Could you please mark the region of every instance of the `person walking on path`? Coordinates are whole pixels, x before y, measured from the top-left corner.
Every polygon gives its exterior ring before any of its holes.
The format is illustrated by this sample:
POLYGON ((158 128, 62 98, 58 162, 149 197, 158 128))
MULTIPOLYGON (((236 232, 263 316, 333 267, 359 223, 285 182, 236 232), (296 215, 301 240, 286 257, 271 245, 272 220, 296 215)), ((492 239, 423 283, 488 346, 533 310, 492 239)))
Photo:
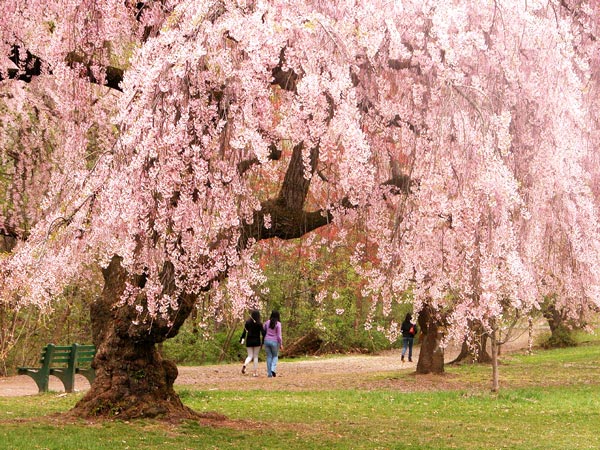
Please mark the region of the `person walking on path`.
POLYGON ((407 313, 403 322, 401 326, 401 330, 403 339, 403 343, 401 357, 401 361, 404 362, 407 349, 408 349, 408 361, 412 363, 412 353, 413 347, 414 337, 417 333, 417 325, 411 322, 412 318, 411 313, 407 313))
POLYGON ((264 342, 267 359, 267 373, 268 377, 276 377, 276 373, 279 349, 283 350, 281 325, 279 312, 273 309, 269 320, 264 324, 265 336, 264 342))
POLYGON ((244 329, 239 342, 243 344, 245 339, 248 355, 242 367, 242 374, 246 373, 247 366, 253 359, 253 375, 254 377, 258 376, 258 356, 264 340, 265 332, 261 320, 259 311, 253 310, 251 313, 251 317, 245 322, 244 329))

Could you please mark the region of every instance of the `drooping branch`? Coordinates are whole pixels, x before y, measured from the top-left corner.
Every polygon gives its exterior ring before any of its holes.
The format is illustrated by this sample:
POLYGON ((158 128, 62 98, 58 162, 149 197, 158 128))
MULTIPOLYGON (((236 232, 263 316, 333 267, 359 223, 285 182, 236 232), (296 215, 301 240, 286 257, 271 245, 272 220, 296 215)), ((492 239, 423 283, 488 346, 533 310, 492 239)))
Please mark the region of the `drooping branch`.
MULTIPOLYGON (((424 125, 418 125, 404 118, 396 113, 391 120, 386 118, 385 116, 369 98, 363 97, 358 100, 358 109, 365 114, 369 113, 375 116, 378 123, 385 124, 385 127, 406 127, 419 138, 431 139, 427 137, 427 127, 424 125)), ((368 89, 364 80, 369 78, 363 75, 373 70, 372 66, 366 61, 361 64, 350 68, 350 77, 354 87, 361 87, 367 91, 368 89)), ((390 59, 387 66, 393 70, 412 69, 417 75, 421 75, 421 70, 418 65, 411 63, 411 59, 405 60, 394 60, 390 59)), ((412 46, 406 42, 402 43, 412 52, 412 46)))
POLYGON ((416 125, 410 121, 402 118, 398 115, 395 115, 393 119, 389 121, 387 125, 391 127, 400 127, 405 126, 418 137, 426 136, 426 130, 422 129, 424 128, 416 125))
MULTIPOLYGON (((127 3, 132 10, 137 21, 141 21, 144 13, 157 3, 162 10, 164 16, 167 16, 173 10, 173 6, 169 7, 168 3, 164 0, 158 1, 128 1, 127 3)), ((142 37, 143 42, 147 41, 151 37, 156 36, 159 32, 161 23, 152 23, 144 26, 142 37)))
MULTIPOLYGON (((115 90, 121 91, 120 84, 123 79, 123 70, 117 67, 109 66, 100 66, 74 51, 67 55, 65 61, 70 68, 79 69, 80 77, 88 79, 91 83, 102 85, 115 90), (98 71, 91 70, 93 66, 99 67, 101 72, 104 72, 104 79, 98 79, 98 71)), ((8 69, 6 77, 0 72, 0 81, 11 79, 23 81, 29 83, 35 77, 43 73, 52 74, 52 67, 41 58, 16 43, 11 48, 9 59, 14 63, 16 67, 8 69)), ((125 2, 130 6, 135 17, 139 21, 144 12, 157 2, 144 1, 132 2, 125 2)), ((160 26, 145 26, 142 41, 146 41, 147 39, 156 35, 160 26)), ((160 0, 160 6, 166 16, 172 11, 172 7, 168 9, 166 1, 160 0)), ((222 9, 222 5, 218 3, 212 13, 217 16, 222 9)))

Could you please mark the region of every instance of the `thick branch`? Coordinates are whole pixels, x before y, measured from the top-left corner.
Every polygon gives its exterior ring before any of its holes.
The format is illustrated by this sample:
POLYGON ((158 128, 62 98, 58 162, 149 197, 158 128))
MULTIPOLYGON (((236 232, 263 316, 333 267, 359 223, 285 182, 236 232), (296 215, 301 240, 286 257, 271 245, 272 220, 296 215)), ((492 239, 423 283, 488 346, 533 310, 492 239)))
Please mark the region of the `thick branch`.
POLYGON ((416 136, 421 137, 424 133, 420 127, 405 119, 402 119, 399 115, 395 115, 393 119, 388 122, 388 126, 400 127, 403 125, 407 126, 409 130, 413 132, 416 136))
POLYGON ((402 193, 406 194, 410 193, 410 189, 411 187, 412 181, 410 177, 404 174, 394 174, 392 178, 383 183, 383 186, 393 187, 392 193, 395 194, 402 194, 402 193))
POLYGON ((294 210, 301 210, 304 204, 309 188, 313 173, 314 174, 318 160, 318 147, 313 147, 310 152, 310 172, 309 177, 305 177, 305 167, 303 163, 303 150, 304 146, 302 142, 293 148, 292 155, 288 168, 285 175, 279 195, 277 200, 283 207, 294 210))
POLYGON ((285 240, 298 238, 316 229, 324 226, 331 222, 331 216, 329 212, 320 210, 309 212, 301 210, 295 210, 285 207, 277 200, 272 199, 262 203, 262 209, 254 213, 254 220, 252 224, 245 224, 242 231, 241 243, 242 248, 250 238, 257 240, 276 238, 285 239, 285 240), (270 227, 265 227, 265 216, 269 217, 270 227))
MULTIPOLYGON (((7 76, 3 76, 0 72, 0 81, 11 79, 23 81, 29 83, 35 77, 45 73, 51 75, 52 71, 48 64, 39 57, 24 49, 18 45, 13 45, 11 51, 9 58, 18 68, 8 68, 7 76)), ((123 78, 123 70, 119 68, 108 66, 104 67, 105 73, 105 80, 99 80, 95 75, 92 69, 93 63, 84 59, 81 55, 72 52, 67 55, 66 61, 70 68, 79 68, 82 78, 87 78, 91 83, 102 85, 115 90, 121 91, 120 84, 123 78)))
MULTIPOLYGON (((322 209, 308 212, 303 210, 301 205, 298 209, 286 207, 278 198, 267 200, 261 204, 261 210, 254 212, 253 223, 244 225, 240 242, 240 247, 244 247, 249 239, 261 240, 270 238, 291 239, 299 238, 308 233, 331 223, 333 217, 330 211, 326 209, 322 209), (265 216, 268 216, 269 227, 265 226, 265 216)), ((405 195, 409 192, 411 183, 409 177, 405 175, 399 175, 381 184, 394 187, 391 191, 391 195, 405 195)), ((345 198, 339 202, 346 208, 356 207, 345 198)))
MULTIPOLYGON (((237 165, 238 174, 242 175, 252 167, 260 163, 257 157, 250 159, 241 161, 237 165)), ((282 155, 282 151, 275 145, 271 144, 269 148, 270 149, 269 160, 276 161, 280 160, 282 155)))
POLYGON ((310 177, 305 177, 305 167, 303 161, 303 152, 304 144, 300 143, 293 148, 291 158, 278 196, 274 199, 270 199, 262 203, 260 211, 255 212, 253 223, 244 225, 240 244, 243 248, 250 237, 258 240, 276 237, 284 239, 291 239, 299 237, 313 230, 329 223, 330 217, 320 211, 308 212, 303 210, 312 177, 316 169, 318 158, 318 149, 316 145, 310 152, 310 177), (270 226, 265 227, 265 217, 269 217, 270 226))
POLYGON ((296 93, 297 85, 300 76, 291 69, 284 70, 283 68, 285 65, 285 48, 283 48, 280 53, 280 58, 278 66, 272 69, 272 73, 273 79, 272 84, 277 85, 282 89, 296 93))

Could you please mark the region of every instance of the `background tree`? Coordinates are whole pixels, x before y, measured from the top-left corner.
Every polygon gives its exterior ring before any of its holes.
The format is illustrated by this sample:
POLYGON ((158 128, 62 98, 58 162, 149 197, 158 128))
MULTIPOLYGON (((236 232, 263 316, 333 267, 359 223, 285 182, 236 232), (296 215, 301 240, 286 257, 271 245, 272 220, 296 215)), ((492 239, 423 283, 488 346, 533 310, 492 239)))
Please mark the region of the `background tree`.
POLYGON ((489 331, 506 308, 529 311, 540 298, 536 270, 547 264, 535 255, 543 254, 548 207, 564 213, 554 217, 573 251, 574 270, 561 272, 566 285, 582 287, 572 303, 597 301, 600 290, 597 267, 600 245, 593 181, 597 119, 586 91, 597 73, 593 39, 581 37, 595 32, 599 11, 584 2, 519 2, 498 0, 485 3, 428 1, 384 2, 249 2, 188 0, 177 2, 41 2, 34 0, 25 4, 8 0, 0 27, 1 50, 13 60, 0 71, 1 78, 25 81, 43 77, 59 101, 64 134, 60 153, 66 157, 60 196, 2 268, 2 295, 45 307, 67 284, 98 263, 103 267, 104 291, 91 307, 97 379, 74 411, 84 415, 118 414, 123 417, 189 414, 172 388, 178 370, 156 352, 156 344, 176 334, 202 293, 227 282, 234 312, 256 301, 254 288, 264 280, 252 254, 257 241, 273 238, 292 239, 334 222, 342 229, 361 223, 374 244, 358 246, 350 259, 356 272, 368 280, 363 293, 386 311, 409 291, 416 309, 432 320, 443 311, 445 328, 426 322, 437 351, 446 339, 464 335, 467 322, 477 320, 489 331), (114 140, 92 161, 86 158, 91 127, 100 122, 114 140), (377 264, 365 266, 367 252, 375 251, 377 264))
MULTIPOLYGON (((0 261, 6 259, 18 242, 27 239, 32 228, 48 210, 58 204, 64 191, 64 184, 60 181, 67 176, 63 169, 64 154, 58 142, 68 133, 60 119, 56 100, 44 81, 37 77, 30 83, 3 83, 0 87, 0 109, 2 113, 0 128, 0 261)), ((78 279, 57 295, 53 306, 42 309, 29 305, 18 297, 7 297, 0 305, 0 373, 7 374, 17 366, 34 364, 38 357, 40 347, 49 342, 89 341, 89 318, 81 312, 88 304, 98 285, 96 278, 78 279), (74 322, 79 322, 80 326, 76 327, 74 322)), ((91 159, 103 144, 100 129, 96 126, 89 129, 89 142, 86 150, 87 160, 91 159)))
MULTIPOLYGON (((445 331, 434 342, 450 338, 461 340, 472 322, 481 323, 488 334, 493 329, 489 326, 507 310, 519 309, 523 315, 537 306, 545 289, 542 274, 553 268, 556 253, 548 243, 559 227, 561 239, 571 250, 565 268, 555 279, 572 284, 564 301, 576 310, 597 300, 598 268, 597 196, 586 169, 596 171, 585 162, 598 152, 592 144, 597 134, 582 95, 597 80, 597 57, 578 50, 582 58, 569 61, 563 54, 566 48, 583 47, 596 40, 582 35, 596 29, 595 10, 584 4, 548 3, 521 4, 496 2, 473 10, 452 4, 432 6, 424 33, 412 32, 411 48, 426 48, 430 67, 439 56, 438 74, 444 82, 407 71, 411 86, 420 87, 419 106, 410 109, 421 118, 409 120, 420 125, 421 136, 414 142, 408 173, 419 182, 418 191, 399 204, 393 245, 382 247, 383 277, 400 291, 412 287, 417 311, 424 305, 437 314, 426 314, 434 320, 431 329, 445 331), (585 241, 576 237, 584 228, 585 241), (570 81, 556 84, 557 79, 570 81)), ((422 350, 420 358, 431 358, 431 354, 422 350)))

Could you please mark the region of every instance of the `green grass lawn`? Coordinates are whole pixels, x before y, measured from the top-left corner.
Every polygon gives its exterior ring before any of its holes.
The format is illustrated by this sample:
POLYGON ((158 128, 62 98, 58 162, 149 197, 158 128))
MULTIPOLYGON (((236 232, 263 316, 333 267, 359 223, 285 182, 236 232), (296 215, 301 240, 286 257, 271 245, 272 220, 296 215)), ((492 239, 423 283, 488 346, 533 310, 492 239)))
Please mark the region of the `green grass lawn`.
MULTIPOLYGON (((390 387, 356 390, 281 391, 243 390, 179 390, 184 403, 200 412, 214 411, 227 416, 228 420, 211 424, 189 421, 173 425, 151 420, 128 422, 117 421, 94 423, 80 422, 64 424, 59 413, 66 411, 78 400, 78 395, 57 396, 53 394, 16 398, 0 398, 0 449, 308 449, 452 449, 600 449, 600 342, 594 341, 575 348, 537 352, 533 355, 511 355, 504 358, 501 367, 501 392, 493 395, 485 386, 490 377, 490 366, 472 365, 446 368, 451 384, 441 383, 440 388, 421 392, 401 392, 390 387)), ((417 385, 419 378, 406 372, 369 375, 373 380, 411 378, 417 385)))

